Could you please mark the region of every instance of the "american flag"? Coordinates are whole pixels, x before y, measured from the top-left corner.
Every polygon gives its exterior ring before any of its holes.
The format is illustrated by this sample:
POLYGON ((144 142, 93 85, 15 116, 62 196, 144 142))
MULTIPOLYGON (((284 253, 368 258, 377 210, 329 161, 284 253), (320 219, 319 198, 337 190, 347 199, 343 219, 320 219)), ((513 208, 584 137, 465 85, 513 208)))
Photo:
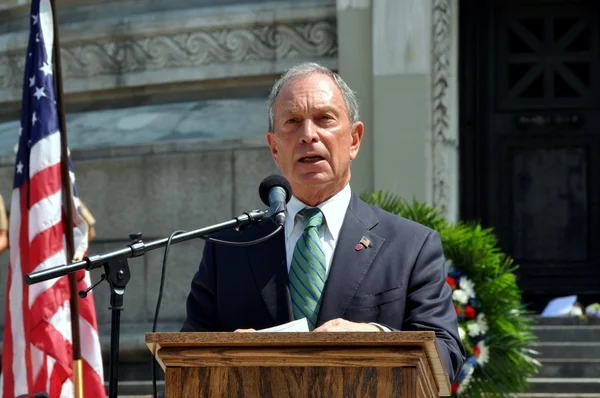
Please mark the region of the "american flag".
MULTIPOLYGON (((31 0, 30 31, 25 70, 18 148, 15 162, 14 185, 12 193, 9 236, 10 242, 10 254, 0 390, 5 398, 27 393, 46 392, 52 397, 74 397, 72 346, 70 312, 70 290, 67 276, 29 286, 24 283, 24 274, 67 263, 63 198, 63 187, 61 179, 61 151, 59 126, 54 91, 52 59, 53 34, 50 0, 31 0)), ((84 393, 85 397, 104 397, 102 361, 93 298, 89 295, 84 299, 79 299, 79 317, 84 393)), ((71 166, 71 190, 75 209, 73 231, 76 256, 82 257, 87 250, 87 226, 77 210, 79 205, 71 166)), ((82 269, 77 275, 78 290, 90 286, 89 274, 82 269)))

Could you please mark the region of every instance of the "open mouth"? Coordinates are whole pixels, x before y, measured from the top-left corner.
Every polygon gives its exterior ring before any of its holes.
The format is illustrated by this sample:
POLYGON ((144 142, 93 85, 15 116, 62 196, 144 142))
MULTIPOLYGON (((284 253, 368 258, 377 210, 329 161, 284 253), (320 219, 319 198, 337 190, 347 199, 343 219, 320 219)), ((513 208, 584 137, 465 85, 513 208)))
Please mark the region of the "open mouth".
POLYGON ((306 156, 308 157, 303 157, 299 159, 299 162, 306 163, 312 163, 317 162, 321 160, 324 160, 324 158, 320 156, 306 156))

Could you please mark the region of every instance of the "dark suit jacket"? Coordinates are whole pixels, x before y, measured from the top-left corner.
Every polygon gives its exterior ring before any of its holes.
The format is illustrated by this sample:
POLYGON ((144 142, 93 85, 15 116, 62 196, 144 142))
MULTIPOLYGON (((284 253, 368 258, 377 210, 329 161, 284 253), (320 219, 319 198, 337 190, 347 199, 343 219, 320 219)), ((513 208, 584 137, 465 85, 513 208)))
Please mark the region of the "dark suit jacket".
MULTIPOLYGON (((451 290, 446 281, 447 274, 440 238, 435 231, 367 204, 353 194, 341 229, 324 292, 317 325, 336 318, 359 322, 375 322, 396 330, 435 331, 441 353, 451 381, 461 369, 465 354, 457 329, 457 319, 451 298, 451 290), (354 248, 364 235, 371 241, 370 247, 358 251, 354 248)), ((289 290, 284 231, 258 245, 243 247, 230 247, 207 242, 198 271, 193 279, 187 302, 187 317, 181 331, 232 331, 239 328, 262 329, 292 321, 293 315, 289 290)), ((248 241, 260 238, 275 230, 275 226, 269 219, 242 232, 230 231, 215 236, 224 240, 248 241)))

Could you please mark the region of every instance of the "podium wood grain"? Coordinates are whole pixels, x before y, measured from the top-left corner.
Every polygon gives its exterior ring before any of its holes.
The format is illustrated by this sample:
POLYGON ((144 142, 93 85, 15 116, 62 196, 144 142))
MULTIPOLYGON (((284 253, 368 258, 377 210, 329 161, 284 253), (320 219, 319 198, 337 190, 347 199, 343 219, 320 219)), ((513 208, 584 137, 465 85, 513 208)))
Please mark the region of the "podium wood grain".
POLYGON ((393 333, 152 333, 146 334, 146 342, 165 371, 166 392, 167 398, 180 397, 434 397, 450 394, 448 380, 440 360, 433 332, 393 332, 393 333))

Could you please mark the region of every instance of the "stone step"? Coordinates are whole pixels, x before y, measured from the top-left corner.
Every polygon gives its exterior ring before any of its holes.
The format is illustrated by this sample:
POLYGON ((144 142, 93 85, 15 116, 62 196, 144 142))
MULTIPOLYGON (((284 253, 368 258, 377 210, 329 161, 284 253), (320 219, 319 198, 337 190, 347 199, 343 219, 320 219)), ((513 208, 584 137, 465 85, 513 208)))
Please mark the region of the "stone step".
MULTIPOLYGON (((122 362, 121 360, 118 366, 119 382, 123 381, 152 380, 152 365, 150 361, 155 359, 151 358, 144 362, 122 362)), ((156 366, 157 380, 164 380, 164 372, 158 363, 156 366)), ((104 367, 104 373, 105 379, 108 379, 110 373, 109 362, 105 360, 103 363, 104 367)))
MULTIPOLYGON (((551 398, 600 398, 600 379, 596 378, 577 378, 573 379, 557 378, 534 378, 529 380, 530 384, 530 391, 526 393, 517 394, 517 398, 540 398, 544 397, 551 398)), ((119 382, 119 398, 147 397, 152 395, 152 383, 148 381, 128 381, 124 382, 119 382)), ((157 383, 157 391, 164 391, 164 380, 157 383)), ((106 388, 108 392, 108 383, 105 383, 106 388)))
MULTIPOLYGON (((551 398, 600 398, 600 378, 567 378, 534 378, 529 380, 530 384, 530 392, 515 395, 519 398, 540 398, 544 397, 551 398)), ((147 397, 152 395, 152 385, 151 381, 127 381, 123 382, 119 382, 119 398, 147 397)), ((157 382, 157 391, 164 391, 164 381, 157 382)), ((108 383, 105 383, 106 388, 108 392, 108 383)))
POLYGON ((515 395, 518 398, 600 398, 600 393, 520 393, 515 395))
POLYGON ((600 326, 600 317, 550 317, 532 316, 534 326, 539 325, 560 325, 565 326, 572 325, 591 325, 600 326))
MULTIPOLYGON (((118 386, 118 395, 120 398, 131 397, 143 397, 152 396, 153 390, 152 381, 142 380, 144 381, 119 381, 118 386)), ((165 386, 164 381, 157 381, 157 391, 165 391, 165 386)), ((105 388, 108 395, 109 387, 109 383, 105 381, 105 388)))
POLYGON ((600 343, 596 342, 586 343, 574 342, 545 342, 541 343, 531 344, 531 348, 540 354, 535 357, 539 360, 550 358, 586 359, 596 359, 600 358, 600 343))
POLYGON ((537 377, 529 379, 529 393, 541 393, 545 394, 556 393, 569 393, 573 394, 590 393, 594 393, 598 394, 600 391, 600 378, 552 378, 537 377))
POLYGON ((544 358, 539 361, 543 364, 537 376, 540 377, 582 377, 587 378, 600 377, 600 359, 563 358, 544 358))
POLYGON ((600 326, 590 325, 545 325, 541 326, 534 326, 533 331, 540 341, 541 342, 600 342, 600 326))

